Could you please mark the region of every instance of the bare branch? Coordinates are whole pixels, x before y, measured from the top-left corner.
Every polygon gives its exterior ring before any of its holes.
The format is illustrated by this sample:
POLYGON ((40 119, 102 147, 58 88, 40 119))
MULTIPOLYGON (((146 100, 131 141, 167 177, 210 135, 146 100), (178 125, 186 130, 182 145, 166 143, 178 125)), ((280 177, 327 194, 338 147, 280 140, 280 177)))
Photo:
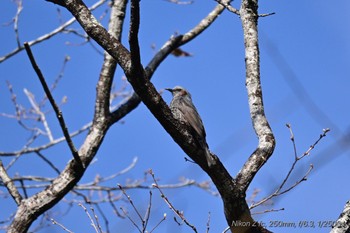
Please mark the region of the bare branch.
POLYGON ((347 201, 344 207, 343 211, 340 215, 336 222, 332 225, 332 228, 331 233, 345 233, 349 232, 350 228, 349 222, 350 220, 350 201, 347 201))
POLYGON ((52 223, 52 224, 60 226, 64 231, 71 233, 74 233, 71 231, 63 225, 56 221, 57 220, 51 219, 52 223))
POLYGON ((96 221, 94 221, 86 207, 81 203, 77 204, 81 207, 82 207, 89 219, 92 227, 94 228, 96 233, 100 233, 103 231, 100 231, 100 226, 97 225, 99 224, 94 222, 96 221))
POLYGON ((21 45, 20 39, 19 37, 18 26, 19 16, 23 9, 22 0, 16 0, 15 2, 17 6, 17 10, 16 14, 14 18, 14 29, 16 36, 17 46, 20 47, 21 45))
POLYGON ((47 121, 45 113, 43 113, 40 109, 39 105, 35 100, 35 98, 33 94, 25 88, 24 91, 24 92, 28 99, 31 105, 35 112, 39 117, 39 122, 40 120, 43 124, 47 135, 51 143, 54 139, 53 136, 47 121))
MULTIPOLYGON (((104 61, 100 73, 99 81, 97 85, 97 92, 96 96, 97 100, 95 104, 95 111, 94 118, 97 120, 103 117, 104 118, 110 115, 111 93, 111 88, 113 81, 114 76, 117 66, 117 61, 105 51, 104 56, 104 61)), ((125 14, 127 2, 127 0, 116 0, 112 2, 110 20, 108 26, 108 33, 120 41, 122 33, 123 23, 125 18, 125 14)), ((115 123, 118 120, 114 120, 115 123)), ((115 117, 110 117, 113 119, 115 117)))
POLYGON ((280 190, 282 190, 289 179, 291 175, 294 170, 297 163, 307 155, 309 155, 312 149, 314 149, 321 139, 325 137, 326 135, 330 130, 328 129, 324 129, 322 134, 320 136, 309 148, 309 149, 300 156, 297 156, 294 134, 292 130, 292 128, 290 124, 286 124, 286 125, 289 130, 291 135, 290 138, 292 142, 293 146, 294 154, 294 161, 281 184, 279 186, 275 191, 275 192, 250 206, 250 210, 260 205, 277 196, 279 196, 283 194, 288 192, 297 186, 302 182, 307 180, 307 178, 312 170, 313 169, 313 165, 311 164, 309 168, 302 178, 298 180, 292 185, 290 187, 286 188, 282 191, 280 190))
POLYGON ((99 231, 97 232, 102 233, 103 232, 100 224, 99 221, 98 217, 93 207, 91 206, 90 205, 90 210, 91 210, 94 216, 95 222, 96 220, 96 224, 97 226, 99 231))
POLYGON ((257 18, 258 0, 247 1, 249 0, 243 0, 241 5, 240 16, 242 22, 244 34, 245 52, 246 74, 246 86, 248 94, 248 99, 250 111, 250 115, 254 129, 258 137, 259 141, 258 147, 256 149, 249 158, 237 175, 237 182, 242 190, 246 190, 256 174, 259 170, 266 162, 273 153, 275 145, 275 139, 265 114, 264 109, 262 91, 260 79, 260 62, 258 40, 257 18))
POLYGON ((208 216, 208 218, 206 226, 206 233, 209 233, 210 227, 211 214, 209 211, 208 216))
MULTIPOLYGON (((64 60, 60 71, 58 75, 54 81, 50 88, 50 92, 52 92, 57 88, 58 84, 63 77, 66 66, 68 62, 69 60, 70 62, 70 56, 66 55, 64 58, 64 60)), ((43 106, 45 103, 47 99, 47 98, 46 94, 41 101, 40 100, 39 106, 43 106)), ((63 102, 64 104, 64 101, 63 102)))
POLYGON ((195 226, 188 222, 188 221, 185 217, 182 211, 177 210, 173 205, 168 199, 159 186, 157 181, 152 170, 149 171, 149 172, 152 177, 154 182, 153 186, 160 192, 162 198, 172 211, 188 226, 195 232, 197 233, 197 230, 195 226))
MULTIPOLYGON (((199 35, 213 23, 223 11, 225 8, 219 4, 197 25, 192 29, 183 35, 175 36, 171 37, 154 56, 145 69, 147 79, 151 79, 155 71, 164 59, 174 50, 180 46, 186 44, 199 35)), ((123 102, 114 112, 113 110, 112 117, 113 121, 117 121, 123 117, 137 107, 141 101, 140 97, 134 92, 130 97, 123 102)))
POLYGON ((230 3, 231 1, 226 2, 228 1, 218 0, 214 0, 217 2, 222 5, 229 11, 237 15, 241 15, 240 14, 239 10, 231 6, 230 3))
POLYGON ((259 13, 259 17, 266 17, 276 14, 275 12, 270 12, 272 13, 260 14, 259 13))
POLYGON ((72 153, 74 158, 78 164, 83 165, 80 158, 77 150, 76 149, 70 136, 66 125, 63 117, 62 113, 58 107, 52 95, 51 94, 50 90, 46 83, 45 79, 42 73, 35 60, 29 45, 28 43, 24 43, 25 48, 35 72, 36 72, 45 92, 45 93, 49 100, 56 114, 56 116, 59 122, 64 135, 68 145, 72 153))
POLYGON ((35 151, 36 154, 45 162, 58 174, 60 173, 59 169, 48 159, 42 154, 38 151, 35 151))
POLYGON ((22 197, 18 191, 10 177, 8 175, 3 165, 2 160, 0 160, 0 177, 2 181, 18 206, 19 206, 22 200, 22 197))
POLYGON ((163 0, 165 1, 176 4, 181 5, 188 5, 193 3, 195 1, 191 0, 189 1, 175 0, 163 0))
MULTIPOLYGON (((76 21, 77 20, 73 17, 65 23, 59 27, 50 32, 39 37, 31 41, 27 42, 30 45, 28 46, 32 46, 39 43, 49 39, 54 36, 64 31, 65 29, 76 21)), ((23 50, 24 50, 24 46, 19 46, 21 47, 16 48, 11 52, 7 54, 2 57, 0 57, 0 63, 11 57, 20 52, 23 50)), ((92 6, 89 9, 92 11, 96 9, 100 6, 104 4, 107 0, 101 0, 97 2, 92 6)), ((58 1, 61 2, 61 0, 58 1)))
POLYGON ((152 204, 152 191, 149 191, 149 201, 147 209, 145 213, 145 215, 142 220, 143 224, 143 231, 146 231, 147 225, 150 217, 152 204))
POLYGON ((148 232, 151 233, 162 223, 162 222, 166 220, 166 216, 167 216, 164 212, 163 218, 148 232))
POLYGON ((133 208, 135 212, 138 216, 141 221, 143 221, 143 219, 141 215, 136 207, 133 202, 131 198, 126 192, 120 184, 117 184, 117 185, 124 195, 128 200, 130 204, 133 208))
POLYGON ((254 215, 269 213, 274 212, 284 211, 286 209, 283 208, 279 208, 281 209, 270 209, 259 212, 255 212, 251 214, 254 215))
MULTIPOLYGON (((37 152, 47 149, 59 143, 66 141, 66 139, 63 135, 63 137, 56 139, 53 141, 43 145, 36 147, 31 148, 26 146, 21 150, 17 151, 7 152, 1 152, 0 150, 0 156, 17 156, 30 153, 37 152)), ((82 127, 82 128, 70 134, 70 136, 71 138, 76 136, 87 130, 91 128, 92 123, 90 122, 82 127)))
POLYGON ((140 51, 138 39, 138 35, 140 20, 140 13, 139 0, 131 0, 131 16, 130 23, 129 36, 129 40, 131 59, 131 70, 137 70, 137 72, 143 71, 142 65, 141 64, 140 51))
POLYGON ((109 233, 110 232, 109 228, 109 224, 108 220, 106 216, 100 207, 100 205, 96 204, 95 205, 97 209, 101 215, 104 221, 106 229, 106 233, 109 233))

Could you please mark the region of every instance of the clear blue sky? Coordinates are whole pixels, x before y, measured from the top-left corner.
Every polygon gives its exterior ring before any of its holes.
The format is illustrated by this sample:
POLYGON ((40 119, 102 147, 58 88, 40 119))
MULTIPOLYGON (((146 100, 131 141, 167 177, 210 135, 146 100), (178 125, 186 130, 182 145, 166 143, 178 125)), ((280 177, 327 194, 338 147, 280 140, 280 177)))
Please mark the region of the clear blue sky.
MULTIPOLYGON (((299 162, 288 184, 292 185, 303 176, 312 163, 314 168, 307 181, 281 197, 273 200, 273 204, 253 211, 284 208, 284 211, 255 215, 255 219, 269 225, 271 220, 297 224, 301 221, 333 221, 337 219, 350 195, 349 180, 349 123, 350 116, 348 91, 349 87, 350 28, 349 1, 300 1, 260 1, 260 13, 277 12, 272 16, 259 19, 259 28, 261 59, 261 73, 265 110, 276 138, 277 144, 274 154, 257 175, 250 187, 247 197, 256 189, 260 190, 257 200, 273 192, 282 181, 293 161, 293 148, 286 122, 293 126, 298 154, 302 154, 319 136, 324 128, 332 128, 330 132, 305 159, 299 162)), ((252 129, 246 95, 243 38, 239 16, 225 11, 212 26, 195 40, 182 48, 193 57, 181 58, 169 57, 157 70, 152 80, 158 90, 180 84, 189 90, 205 124, 209 146, 220 158, 234 177, 257 144, 257 139, 252 129)), ((196 165, 183 161, 185 155, 142 103, 138 108, 109 130, 93 165, 89 168, 81 183, 91 181, 96 175, 107 176, 121 170, 130 164, 134 157, 138 157, 138 163, 132 171, 115 179, 110 184, 134 182, 143 178, 145 170, 152 168, 160 184, 177 183, 182 176, 201 182, 209 179, 196 165)), ((96 83, 103 58, 90 45, 78 46, 83 40, 73 34, 62 34, 33 47, 34 54, 48 82, 52 83, 59 74, 65 54, 71 57, 58 88, 54 92, 54 96, 58 101, 67 95, 68 103, 61 107, 70 131, 77 130, 92 119, 96 83)), ((185 33, 200 21, 215 5, 215 1, 196 1, 191 5, 175 5, 162 0, 142 0, 141 5, 141 17, 140 40, 143 64, 146 65, 155 53, 151 45, 159 49, 174 32, 185 33)), ((204 233, 209 211, 211 214, 211 232, 222 232, 226 225, 223 213, 221 200, 196 187, 187 187, 182 189, 164 189, 167 196, 178 209, 183 211, 188 220, 200 230, 204 233)), ((22 52, 0 64, 0 113, 15 112, 5 80, 10 81, 17 95, 18 102, 28 107, 29 103, 22 90, 26 87, 39 99, 43 96, 43 91, 25 53, 22 52)), ((19 33, 21 42, 32 40, 58 27, 60 23, 55 5, 42 1, 23 1, 24 8, 19 21, 19 33)), ((1 117, 0 151, 20 150, 30 135, 13 120, 1 117)), ((178 227, 172 219, 173 215, 154 189, 153 194, 153 209, 150 226, 154 225, 166 212, 169 219, 155 232, 192 232, 187 226, 178 227)), ((33 156, 26 155, 9 171, 10 175, 56 175, 44 163, 33 156)), ((80 207, 76 206, 66 215, 55 219, 75 232, 93 232, 88 219, 80 207)), ((1 42, 0 58, 17 47, 12 26, 1 26, 0 31, 1 42)), ((62 169, 71 156, 65 143, 43 152, 62 169)), ((109 215, 111 232, 137 232, 129 221, 113 217, 111 209, 107 206, 105 214, 109 215)), ((0 23, 10 22, 16 11, 15 3, 7 0, 1 0, 0 5, 0 23)), ((127 191, 141 210, 147 208, 148 190, 127 191)), ((329 232, 330 228, 285 228, 268 228, 276 232, 329 232)), ((7 217, 14 209, 13 200, 0 198, 1 210, 0 219, 7 217)), ((62 136, 55 117, 51 114, 48 119, 55 138, 62 136)), ((122 73, 119 69, 115 78, 116 89, 121 86, 122 73)), ((62 203, 53 209, 54 213, 66 211, 67 205, 62 203)), ((60 8, 63 22, 72 17, 65 9, 60 8)), ((53 226, 41 232, 63 232, 59 227, 53 226)), ((116 202, 117 207, 125 206, 133 213, 130 206, 124 202, 116 202)), ((74 139, 77 147, 81 146, 83 135, 74 139)), ((93 13, 100 18, 106 7, 93 13)), ((171 98, 170 93, 163 93, 164 99, 169 102, 171 98)), ((48 142, 46 138, 41 138, 35 145, 48 142)), ((79 25, 73 24, 71 28, 81 30, 79 25)), ((127 43, 126 25, 123 40, 127 43)), ((234 1, 233 5, 239 8, 239 1, 234 1)), ((94 1, 88 0, 85 4, 92 5, 94 1)), ((10 160, 2 158, 6 165, 10 160)), ((106 24, 106 17, 102 22, 106 24)))

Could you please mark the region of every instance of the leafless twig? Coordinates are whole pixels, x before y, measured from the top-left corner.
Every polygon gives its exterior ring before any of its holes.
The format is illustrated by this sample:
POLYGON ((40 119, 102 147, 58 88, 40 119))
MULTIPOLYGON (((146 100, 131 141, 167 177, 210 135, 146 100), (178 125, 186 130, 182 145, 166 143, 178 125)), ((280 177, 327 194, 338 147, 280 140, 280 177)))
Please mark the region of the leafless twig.
MULTIPOLYGON (((160 193, 162 198, 166 203, 171 210, 188 226, 195 232, 197 233, 197 230, 195 226, 188 222, 184 215, 182 211, 177 210, 173 205, 168 199, 159 186, 157 181, 152 170, 149 171, 149 172, 152 177, 154 182, 153 187, 155 187, 160 193)), ((177 222, 176 218, 173 219, 177 222)))
POLYGON ((237 15, 241 15, 240 14, 239 10, 231 6, 230 3, 232 1, 226 2, 222 0, 214 0, 217 2, 222 5, 229 11, 237 15))
POLYGON ((209 233, 210 227, 211 214, 209 211, 208 216, 208 218, 206 226, 206 233, 209 233))
POLYGON ((297 155, 297 151, 293 132, 290 124, 286 124, 286 125, 289 130, 291 135, 290 139, 291 139, 293 145, 294 155, 294 161, 286 176, 280 185, 276 190, 275 192, 250 206, 250 210, 260 205, 273 198, 274 197, 281 195, 289 191, 294 188, 302 182, 307 180, 308 175, 309 175, 313 168, 313 165, 311 164, 308 170, 304 175, 304 176, 289 187, 281 191, 284 187, 286 183, 289 179, 291 174, 295 167, 298 161, 299 161, 305 157, 305 156, 310 154, 311 150, 313 150, 320 140, 326 136, 326 134, 331 130, 329 129, 323 129, 323 132, 315 142, 310 146, 306 152, 305 152, 300 156, 297 155))
POLYGON ((64 231, 71 233, 74 233, 71 231, 63 225, 56 221, 57 220, 51 219, 52 223, 52 224, 60 226, 64 231))
MULTIPOLYGON (((77 20, 73 17, 65 23, 60 26, 52 31, 37 38, 33 40, 28 42, 29 46, 32 46, 39 43, 49 39, 54 36, 64 31, 65 29, 76 21, 77 20)), ((14 50, 0 58, 0 63, 11 57, 20 52, 25 49, 23 48, 25 47, 21 46, 14 49, 14 50)), ((105 3, 108 0, 101 0, 97 2, 92 6, 89 8, 92 12, 94 10, 105 3)))
POLYGON ((286 209, 282 208, 279 208, 281 209, 271 209, 265 210, 261 212, 256 212, 252 213, 252 215, 265 214, 265 213, 274 212, 284 211, 286 209))
POLYGON ((38 151, 35 152, 39 157, 40 158, 45 162, 58 174, 60 174, 60 172, 58 168, 48 159, 41 153, 38 151))
MULTIPOLYGON (((36 147, 29 148, 25 147, 23 149, 16 151, 9 152, 1 151, 0 152, 0 156, 17 156, 31 153, 44 150, 49 148, 59 143, 66 141, 66 139, 63 135, 63 137, 56 139, 53 141, 43 145, 36 147)), ((88 123, 78 130, 70 134, 70 136, 71 138, 76 136, 88 130, 91 126, 92 122, 90 122, 88 123)))
POLYGON ((19 16, 23 9, 22 0, 15 0, 15 2, 17 6, 17 10, 16 14, 14 18, 14 29, 16 36, 17 46, 20 47, 21 45, 20 39, 19 36, 18 26, 19 16))
POLYGON ((176 4, 181 5, 186 5, 194 3, 194 1, 192 0, 188 1, 176 0, 163 0, 165 1, 176 4))
POLYGON ((96 220, 96 215, 95 216, 95 220, 94 222, 94 220, 91 216, 89 212, 85 206, 81 203, 78 203, 79 206, 84 210, 90 221, 91 225, 95 230, 96 233, 102 233, 101 227, 97 221, 96 220), (95 222, 96 221, 96 222, 95 224, 95 222))
POLYGON ((164 214, 162 219, 160 219, 160 221, 153 227, 149 233, 152 233, 162 222, 166 220, 166 214, 164 214))
POLYGON ((43 113, 40 109, 39 105, 36 101, 34 96, 30 91, 25 88, 24 91, 24 92, 28 99, 36 115, 37 114, 39 117, 39 122, 40 120, 43 124, 46 132, 45 135, 47 135, 51 143, 54 139, 53 136, 47 121, 45 113, 43 113))
POLYGON ((68 145, 72 153, 74 158, 79 165, 83 166, 83 165, 80 159, 78 152, 75 147, 71 138, 63 117, 62 113, 58 107, 50 91, 43 75, 35 60, 29 45, 26 41, 24 45, 27 52, 28 56, 35 71, 36 72, 45 92, 45 93, 49 100, 56 114, 56 116, 59 122, 64 135, 68 145))

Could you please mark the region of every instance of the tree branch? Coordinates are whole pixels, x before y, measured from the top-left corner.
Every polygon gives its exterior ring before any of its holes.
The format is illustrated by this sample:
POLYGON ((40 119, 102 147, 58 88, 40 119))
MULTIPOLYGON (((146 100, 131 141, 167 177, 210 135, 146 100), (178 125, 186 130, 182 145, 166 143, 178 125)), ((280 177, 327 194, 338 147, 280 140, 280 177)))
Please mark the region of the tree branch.
POLYGON ((29 45, 26 41, 24 44, 25 48, 31 63, 42 85, 46 95, 56 114, 56 116, 59 122, 64 135, 68 145, 71 151, 74 158, 78 164, 82 165, 82 163, 77 150, 76 149, 70 136, 66 125, 62 114, 53 97, 42 73, 35 60, 29 45))
POLYGON ((143 69, 141 64, 140 51, 138 39, 139 26, 140 22, 140 13, 139 0, 131 0, 131 17, 130 22, 129 37, 129 41, 131 57, 131 70, 139 70, 143 69))
POLYGON ((344 207, 343 211, 340 215, 338 219, 332 226, 332 228, 331 233, 345 233, 349 232, 350 228, 350 223, 349 225, 350 217, 350 201, 347 201, 344 207))
POLYGON ((258 30, 257 26, 258 14, 257 10, 258 8, 258 0, 243 0, 241 6, 240 13, 244 34, 245 53, 246 71, 246 86, 248 94, 248 100, 253 127, 258 137, 259 143, 256 149, 249 158, 237 175, 236 181, 243 191, 246 191, 249 185, 258 171, 265 163, 273 153, 275 145, 275 139, 266 117, 264 110, 262 91, 260 80, 260 63, 258 39, 258 30))
POLYGON ((3 165, 2 160, 0 160, 0 177, 5 186, 16 203, 19 206, 22 200, 23 199, 18 190, 15 186, 12 180, 11 179, 8 175, 6 171, 6 170, 3 165))
POLYGON ((223 199, 226 219, 229 225, 231 232, 270 232, 258 224, 252 218, 249 208, 245 199, 246 191, 255 175, 271 155, 274 149, 275 143, 274 137, 265 115, 263 106, 262 91, 260 83, 260 66, 258 40, 258 30, 257 26, 258 14, 258 0, 242 0, 241 4, 240 13, 244 35, 246 74, 246 86, 248 94, 248 99, 251 117, 254 129, 258 137, 259 141, 258 147, 249 158, 239 172, 234 180, 235 187, 231 198, 223 199), (247 224, 237 224, 238 220, 247 224))
MULTIPOLYGON (((111 88, 113 81, 114 76, 117 66, 117 61, 111 56, 106 52, 104 54, 104 61, 100 73, 99 81, 98 81, 96 89, 96 98, 94 118, 95 121, 105 117, 110 116, 110 104, 111 88)), ((126 0, 116 0, 112 2, 110 19, 108 27, 109 33, 114 36, 119 42, 121 38, 123 22, 124 22, 126 6, 128 1, 126 0)), ((110 124, 114 123, 112 120, 110 124)))
MULTIPOLYGON (((192 29, 183 35, 180 35, 175 37, 171 37, 162 47, 156 54, 148 64, 145 70, 145 75, 147 79, 151 79, 155 71, 158 67, 166 58, 173 51, 177 48, 189 42, 195 38, 208 28, 218 17, 222 13, 225 8, 222 5, 218 4, 213 10, 192 29)), ((113 121, 117 121, 123 117, 137 107, 141 101, 139 97, 135 92, 130 97, 121 104, 120 107, 113 112, 111 117, 113 121)), ((228 2, 230 0, 225 0, 228 2)))
MULTIPOLYGON (((49 39, 54 36, 64 31, 65 29, 76 21, 77 20, 73 17, 57 28, 52 31, 33 40, 28 42, 29 46, 32 46, 39 43, 49 39)), ((15 49, 2 57, 0 57, 0 63, 15 55, 25 49, 23 48, 25 47, 21 46, 16 48, 15 49)), ((105 3, 108 0, 101 0, 97 2, 92 6, 89 8, 92 12, 94 10, 105 3)), ((61 0, 52 0, 55 1, 63 1, 61 0)))
MULTIPOLYGON (((238 219, 247 222, 253 223, 245 198, 245 192, 237 191, 236 184, 228 172, 218 159, 216 166, 208 167, 206 162, 203 158, 203 152, 197 146, 187 128, 174 118, 169 108, 150 81, 141 67, 137 67, 137 69, 131 69, 132 57, 137 64, 137 57, 135 61, 135 55, 131 55, 115 38, 111 37, 108 33, 93 17, 81 0, 66 0, 67 7, 78 20, 81 25, 88 34, 93 39, 99 44, 113 57, 118 61, 125 73, 127 78, 140 98, 164 128, 184 151, 204 170, 205 170, 212 179, 219 191, 223 199, 225 207, 225 211, 234 211, 234 215, 227 215, 227 220, 230 226, 234 219, 238 219)), ((137 47, 134 47, 135 54, 137 55, 137 47)), ((135 41, 135 30, 132 35, 135 41)), ((237 229, 247 229, 239 226, 237 229)), ((221 5, 218 9, 225 9, 221 5)))

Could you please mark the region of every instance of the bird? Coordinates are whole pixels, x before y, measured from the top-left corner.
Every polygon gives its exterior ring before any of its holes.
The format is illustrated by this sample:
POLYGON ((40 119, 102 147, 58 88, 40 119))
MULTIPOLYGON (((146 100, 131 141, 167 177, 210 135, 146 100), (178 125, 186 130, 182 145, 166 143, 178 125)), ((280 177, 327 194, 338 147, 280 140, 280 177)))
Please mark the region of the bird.
POLYGON ((208 145, 206 141, 206 134, 204 126, 201 118, 197 110, 192 101, 191 94, 184 88, 180 86, 176 86, 173 88, 165 88, 165 90, 171 92, 173 97, 170 104, 170 108, 175 118, 184 123, 191 129, 191 132, 201 148, 204 151, 208 166, 209 168, 216 163, 210 152, 208 145))

